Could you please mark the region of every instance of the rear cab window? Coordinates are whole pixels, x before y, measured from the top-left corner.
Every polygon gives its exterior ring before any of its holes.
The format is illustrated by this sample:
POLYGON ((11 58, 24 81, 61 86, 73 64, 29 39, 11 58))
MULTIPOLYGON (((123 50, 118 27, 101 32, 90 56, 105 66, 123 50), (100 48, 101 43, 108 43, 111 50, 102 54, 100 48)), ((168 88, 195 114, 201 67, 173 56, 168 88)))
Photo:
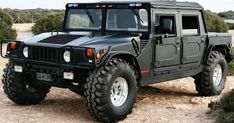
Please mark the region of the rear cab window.
POLYGON ((183 35, 198 35, 200 34, 199 21, 199 17, 195 15, 193 16, 194 15, 187 16, 183 15, 182 18, 182 31, 183 35))

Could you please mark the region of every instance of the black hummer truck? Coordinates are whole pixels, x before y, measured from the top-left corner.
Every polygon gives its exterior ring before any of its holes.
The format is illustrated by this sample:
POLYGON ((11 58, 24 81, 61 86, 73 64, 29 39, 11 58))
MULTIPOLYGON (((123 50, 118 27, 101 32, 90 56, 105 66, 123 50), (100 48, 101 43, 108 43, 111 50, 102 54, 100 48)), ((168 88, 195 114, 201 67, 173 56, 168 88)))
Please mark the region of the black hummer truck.
POLYGON ((43 101, 52 86, 66 88, 83 96, 86 100, 88 110, 92 116, 100 121, 109 122, 115 122, 123 119, 131 112, 136 96, 138 87, 146 86, 150 84, 186 77, 193 77, 196 85, 196 89, 201 96, 208 96, 217 95, 221 93, 225 85, 227 70, 227 63, 232 60, 231 47, 231 35, 223 33, 208 33, 206 27, 203 8, 198 3, 162 1, 154 1, 134 2, 130 1, 114 2, 103 1, 98 3, 70 3, 66 5, 66 10, 61 32, 55 31, 38 35, 26 40, 9 42, 7 46, 7 53, 3 56, 9 58, 9 62, 4 70, 3 80, 2 81, 5 94, 15 103, 21 105, 33 105, 43 101))

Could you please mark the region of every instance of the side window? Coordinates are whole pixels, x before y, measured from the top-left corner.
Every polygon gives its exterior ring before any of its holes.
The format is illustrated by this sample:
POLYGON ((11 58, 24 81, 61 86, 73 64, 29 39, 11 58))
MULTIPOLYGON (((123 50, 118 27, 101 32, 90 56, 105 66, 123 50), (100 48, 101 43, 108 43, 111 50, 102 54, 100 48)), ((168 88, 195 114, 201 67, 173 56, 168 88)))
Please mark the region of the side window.
POLYGON ((160 16, 156 15, 155 21, 156 20, 155 24, 156 34, 165 34, 174 35, 175 37, 176 33, 176 27, 175 16, 172 15, 168 16, 160 16))
POLYGON ((200 33, 199 28, 199 23, 198 16, 182 16, 182 26, 183 24, 182 29, 183 35, 198 35, 200 33))

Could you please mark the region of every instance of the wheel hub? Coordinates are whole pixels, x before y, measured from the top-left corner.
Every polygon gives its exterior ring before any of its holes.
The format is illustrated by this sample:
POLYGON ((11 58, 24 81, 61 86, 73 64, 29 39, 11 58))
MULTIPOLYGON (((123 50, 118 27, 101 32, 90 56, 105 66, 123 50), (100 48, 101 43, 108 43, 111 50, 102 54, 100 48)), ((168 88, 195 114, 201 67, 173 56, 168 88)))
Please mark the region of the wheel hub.
POLYGON ((125 79, 122 77, 118 77, 114 82, 111 87, 110 94, 111 101, 114 106, 118 107, 123 105, 127 99, 128 95, 128 84, 126 80, 127 79, 125 79))
POLYGON ((222 78, 222 74, 223 74, 221 65, 219 64, 217 64, 214 70, 213 75, 213 79, 214 85, 218 86, 221 82, 222 78))

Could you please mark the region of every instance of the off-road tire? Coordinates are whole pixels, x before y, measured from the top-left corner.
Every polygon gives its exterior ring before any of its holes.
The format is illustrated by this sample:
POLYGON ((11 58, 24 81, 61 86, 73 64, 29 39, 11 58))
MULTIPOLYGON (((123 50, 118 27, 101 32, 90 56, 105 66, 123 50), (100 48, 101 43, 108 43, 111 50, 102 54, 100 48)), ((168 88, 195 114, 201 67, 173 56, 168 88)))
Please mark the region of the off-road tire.
POLYGON ((200 96, 210 96, 219 95, 222 91, 224 89, 226 80, 227 72, 227 63, 222 53, 216 51, 212 51, 212 52, 208 59, 206 66, 204 68, 203 72, 194 77, 195 79, 196 89, 198 92, 200 96), (217 64, 219 64, 221 66, 222 70, 222 77, 221 81, 219 85, 215 85, 213 80, 213 76, 214 70, 217 64))
POLYGON ((86 90, 85 92, 86 102, 88 109, 88 110, 93 117, 98 120, 104 122, 115 122, 125 119, 128 114, 132 112, 133 104, 134 106, 137 90, 137 85, 135 73, 133 69, 131 67, 126 61, 119 59, 114 58, 105 66, 101 67, 94 70, 89 73, 89 77, 87 79, 87 84, 85 84, 85 88, 86 90), (127 80, 128 86, 128 95, 126 100, 123 105, 119 107, 115 107, 112 103, 110 97, 110 89, 112 85, 114 80, 119 76, 123 77, 127 80))
MULTIPOLYGON (((33 88, 35 90, 31 91, 28 89, 24 79, 26 78, 22 73, 18 73, 14 72, 14 63, 10 61, 8 62, 10 63, 6 64, 6 68, 4 70, 3 78, 2 80, 4 92, 6 94, 8 98, 17 104, 22 105, 32 105, 37 104, 45 99, 45 98, 49 92, 51 87, 47 85, 41 85, 33 88)), ((30 85, 31 89, 33 89, 32 88, 30 85)))

